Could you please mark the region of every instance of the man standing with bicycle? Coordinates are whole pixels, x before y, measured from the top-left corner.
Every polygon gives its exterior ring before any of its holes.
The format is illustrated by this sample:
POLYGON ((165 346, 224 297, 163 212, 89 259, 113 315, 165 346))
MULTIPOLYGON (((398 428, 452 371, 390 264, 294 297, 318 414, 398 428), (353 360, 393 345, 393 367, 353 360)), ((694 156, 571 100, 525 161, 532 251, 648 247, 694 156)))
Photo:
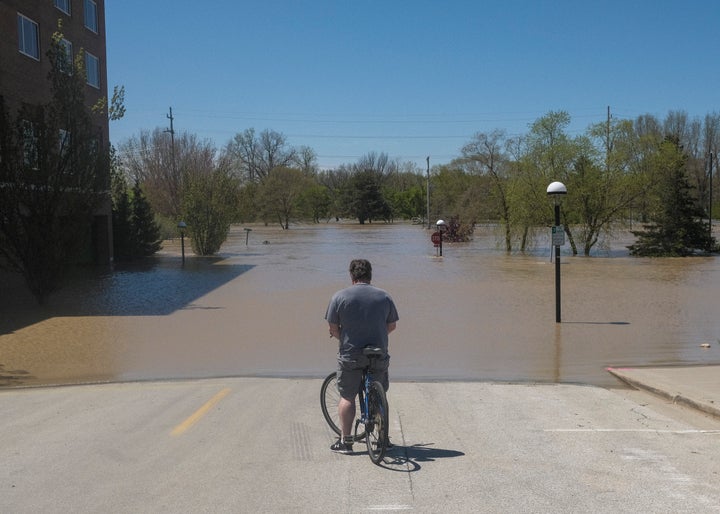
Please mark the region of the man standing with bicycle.
POLYGON ((353 440, 352 433, 352 423, 355 418, 355 398, 360 388, 363 369, 368 366, 368 358, 361 353, 366 346, 381 347, 385 352, 384 358, 375 359, 374 377, 381 382, 386 392, 389 386, 388 371, 389 357, 387 353, 388 343, 388 334, 396 328, 396 323, 399 318, 395 304, 390 296, 386 291, 371 285, 372 269, 370 262, 364 259, 351 260, 349 271, 352 285, 335 293, 329 303, 325 317, 329 325, 330 336, 339 339, 337 382, 340 395, 338 410, 342 434, 339 440, 330 447, 332 451, 345 454, 352 453, 353 440))

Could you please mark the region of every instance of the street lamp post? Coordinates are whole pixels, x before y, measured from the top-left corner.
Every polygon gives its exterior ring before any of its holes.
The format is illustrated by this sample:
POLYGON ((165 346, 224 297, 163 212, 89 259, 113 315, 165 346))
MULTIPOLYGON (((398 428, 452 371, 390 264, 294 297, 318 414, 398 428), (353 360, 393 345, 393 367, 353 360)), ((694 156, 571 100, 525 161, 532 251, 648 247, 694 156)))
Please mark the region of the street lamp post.
POLYGON ((428 155, 426 159, 427 163, 427 168, 426 191, 426 205, 427 227, 428 231, 431 228, 430 223, 430 158, 428 155))
POLYGON ((443 234, 444 232, 447 228, 446 222, 441 219, 436 222, 437 232, 439 235, 439 256, 442 257, 443 255, 442 243, 443 239, 443 234))
POLYGON ((547 188, 547 195, 553 198, 554 202, 554 225, 552 228, 552 243, 555 248, 555 285, 556 307, 556 323, 561 323, 561 291, 560 258, 560 248, 564 243, 564 228, 560 223, 560 203, 563 196, 567 194, 567 188, 563 183, 555 181, 551 183, 547 188))
POLYGON ((708 242, 709 247, 708 251, 712 251, 712 218, 713 196, 713 152, 709 152, 709 195, 708 218, 709 237, 708 242))
POLYGON ((185 261, 184 235, 185 229, 187 228, 187 224, 183 221, 180 221, 177 226, 180 231, 181 237, 181 250, 182 262, 184 265, 185 261))

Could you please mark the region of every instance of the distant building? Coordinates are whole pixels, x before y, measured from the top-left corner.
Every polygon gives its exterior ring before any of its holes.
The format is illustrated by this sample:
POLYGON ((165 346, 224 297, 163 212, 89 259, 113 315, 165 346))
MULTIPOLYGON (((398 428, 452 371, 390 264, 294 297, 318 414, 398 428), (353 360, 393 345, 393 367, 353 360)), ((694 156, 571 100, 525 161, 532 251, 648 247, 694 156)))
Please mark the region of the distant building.
MULTIPOLYGON (((108 96, 107 77, 105 19, 104 0, 0 0, 0 95, 13 116, 22 105, 37 105, 49 102, 52 94, 48 77, 51 66, 46 55, 59 20, 61 20, 65 46, 74 59, 82 51, 86 70, 86 85, 85 96, 88 106, 92 106, 99 100, 108 96)), ((109 196, 94 217, 92 238, 93 242, 92 255, 94 262, 106 263, 112 260, 112 234, 111 207, 109 196)), ((93 116, 101 146, 109 146, 109 125, 107 116, 93 116)), ((109 176, 103 182, 109 185, 109 176)))

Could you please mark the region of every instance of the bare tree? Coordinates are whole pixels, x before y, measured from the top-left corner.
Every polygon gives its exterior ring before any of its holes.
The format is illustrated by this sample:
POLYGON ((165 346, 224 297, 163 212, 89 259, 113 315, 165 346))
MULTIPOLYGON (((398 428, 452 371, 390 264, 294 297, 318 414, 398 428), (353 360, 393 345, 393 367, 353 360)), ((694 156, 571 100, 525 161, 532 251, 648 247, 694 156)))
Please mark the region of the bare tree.
POLYGON ((298 151, 288 145, 284 135, 275 131, 265 130, 257 136, 254 129, 250 128, 236 135, 227 145, 225 149, 225 158, 230 162, 239 178, 244 182, 263 182, 269 174, 271 170, 277 167, 291 167, 296 161, 298 151))
POLYGON ((307 146, 298 147, 296 154, 296 163, 299 168, 306 177, 313 177, 317 175, 318 170, 317 159, 317 155, 313 149, 307 146))
POLYGON ((399 168, 398 162, 391 160, 386 153, 370 152, 361 157, 353 167, 353 172, 371 172, 380 183, 384 182, 385 178, 391 174, 397 172, 399 168))
POLYGON ((504 228, 505 248, 508 252, 512 250, 511 212, 508 196, 508 178, 506 172, 507 168, 506 164, 507 158, 502 150, 507 141, 504 131, 496 130, 489 134, 483 133, 476 134, 473 140, 462 148, 463 155, 471 170, 478 174, 487 176, 491 179, 492 187, 492 197, 495 201, 497 210, 504 228))
POLYGON ((142 183, 148 199, 155 211, 162 215, 175 220, 181 216, 183 185, 187 175, 199 173, 207 175, 213 171, 216 149, 210 140, 199 140, 196 135, 184 132, 174 138, 174 147, 169 133, 159 127, 152 132, 142 131, 138 137, 131 138, 120 145, 119 149, 122 163, 130 181, 138 181, 142 183))

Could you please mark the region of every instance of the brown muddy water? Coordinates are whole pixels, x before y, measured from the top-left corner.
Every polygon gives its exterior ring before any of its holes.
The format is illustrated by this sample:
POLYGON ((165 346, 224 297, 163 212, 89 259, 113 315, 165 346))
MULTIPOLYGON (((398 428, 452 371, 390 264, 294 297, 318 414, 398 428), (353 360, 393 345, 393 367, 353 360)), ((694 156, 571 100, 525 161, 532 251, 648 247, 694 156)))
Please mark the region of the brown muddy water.
POLYGON ((330 224, 295 226, 285 232, 276 227, 252 226, 247 245, 242 225, 234 228, 219 257, 200 258, 188 253, 183 266, 179 254, 179 240, 167 242, 159 255, 140 265, 119 266, 111 273, 74 277, 42 307, 38 307, 15 276, 0 276, 0 386, 9 386, 229 376, 321 377, 333 369, 337 341, 329 338, 323 313, 332 292, 349 284, 346 268, 351 258, 368 258, 374 264, 374 284, 387 289, 396 301, 401 318, 390 342, 392 378, 398 381, 419 379, 566 382, 610 386, 618 384, 604 369, 609 366, 720 364, 720 320, 716 298, 720 290, 720 258, 646 259, 627 257, 624 238, 612 242, 596 257, 571 257, 562 249, 562 324, 555 324, 554 267, 548 240, 539 241, 533 253, 508 255, 497 247, 493 227, 479 227, 472 243, 444 244, 444 257, 437 257, 426 228, 407 224, 354 225, 330 224))

